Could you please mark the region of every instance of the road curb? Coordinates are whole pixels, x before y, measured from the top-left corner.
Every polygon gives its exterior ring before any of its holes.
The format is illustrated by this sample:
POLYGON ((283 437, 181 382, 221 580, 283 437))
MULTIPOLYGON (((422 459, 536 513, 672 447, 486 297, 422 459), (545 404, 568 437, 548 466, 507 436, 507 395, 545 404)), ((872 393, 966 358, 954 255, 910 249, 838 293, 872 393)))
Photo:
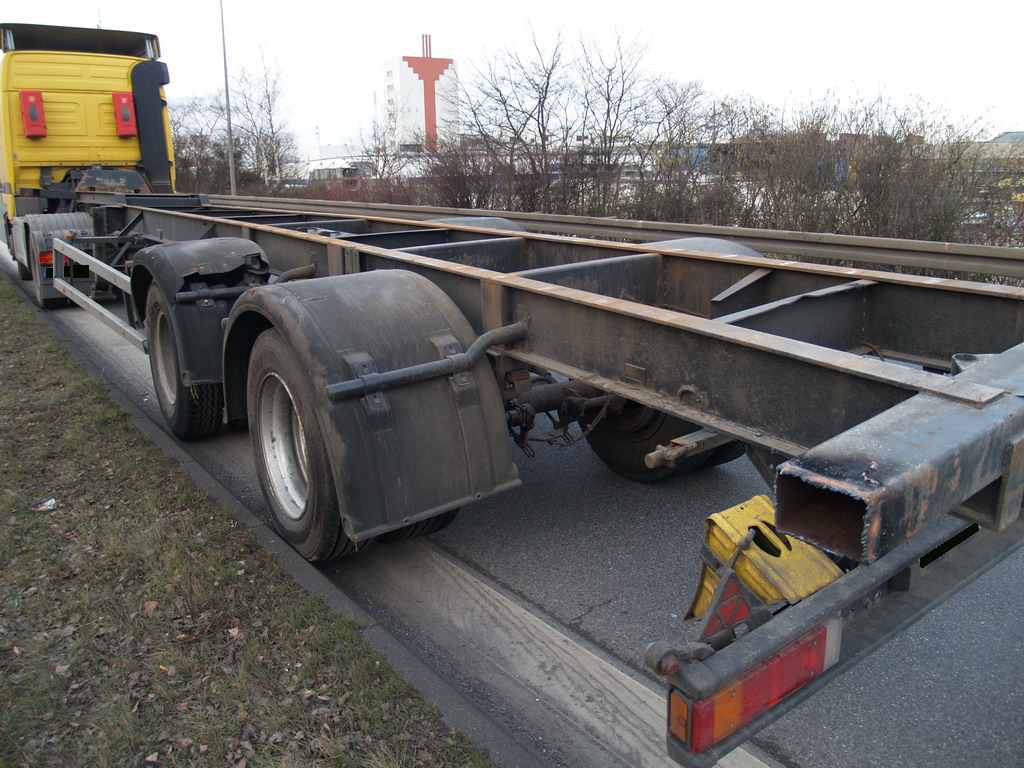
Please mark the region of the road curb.
POLYGON ((509 768, 544 768, 550 765, 532 748, 519 742, 503 725, 492 717, 478 704, 455 687, 420 654, 382 626, 378 621, 335 585, 318 569, 300 556, 226 487, 196 461, 117 386, 106 378, 92 360, 81 354, 49 314, 35 306, 23 287, 4 269, 4 274, 36 317, 44 323, 78 363, 100 382, 137 427, 165 453, 183 467, 195 484, 214 498, 231 513, 305 590, 322 601, 332 612, 360 625, 360 633, 375 651, 381 655, 404 680, 417 689, 424 699, 438 709, 445 723, 463 734, 494 761, 509 768))

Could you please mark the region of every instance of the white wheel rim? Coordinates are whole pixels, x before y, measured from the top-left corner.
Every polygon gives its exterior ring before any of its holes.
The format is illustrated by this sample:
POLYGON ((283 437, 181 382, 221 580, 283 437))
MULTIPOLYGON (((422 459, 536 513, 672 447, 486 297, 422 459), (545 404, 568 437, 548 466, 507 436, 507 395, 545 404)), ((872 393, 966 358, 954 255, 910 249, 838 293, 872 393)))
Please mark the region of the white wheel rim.
POLYGON ((178 369, 176 353, 173 343, 168 319, 162 311, 157 311, 151 327, 151 342, 150 355, 153 360, 156 373, 154 380, 160 402, 166 405, 168 410, 173 410, 176 400, 178 376, 178 369))
POLYGON ((261 381, 257 402, 259 430, 258 440, 271 491, 284 515, 292 520, 299 520, 305 512, 307 498, 308 478, 307 446, 303 426, 289 389, 283 380, 271 372, 261 381))

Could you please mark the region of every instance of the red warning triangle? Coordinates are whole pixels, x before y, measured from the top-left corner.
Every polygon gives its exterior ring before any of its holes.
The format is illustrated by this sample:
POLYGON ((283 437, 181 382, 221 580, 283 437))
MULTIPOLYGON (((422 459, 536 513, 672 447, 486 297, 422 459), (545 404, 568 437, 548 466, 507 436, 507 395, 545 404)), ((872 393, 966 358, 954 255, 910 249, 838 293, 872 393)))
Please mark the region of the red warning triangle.
POLYGON ((751 613, 750 608, 744 600, 741 599, 737 601, 737 608, 732 620, 731 623, 734 624, 741 622, 750 617, 751 613))
POLYGON ((739 589, 737 583, 735 574, 731 574, 729 578, 722 594, 722 601, 723 603, 728 600, 739 595, 739 589))
POLYGON ((710 637, 726 629, 745 620, 751 616, 751 610, 740 591, 735 573, 731 573, 721 590, 718 605, 713 607, 713 611, 702 633, 702 639, 710 637))
POLYGON ((736 598, 728 601, 724 601, 720 606, 719 610, 719 614, 727 626, 732 626, 735 622, 735 615, 739 606, 743 603, 736 598))
POLYGON ((717 612, 710 621, 702 634, 702 639, 718 633, 724 630, 724 626, 717 612))

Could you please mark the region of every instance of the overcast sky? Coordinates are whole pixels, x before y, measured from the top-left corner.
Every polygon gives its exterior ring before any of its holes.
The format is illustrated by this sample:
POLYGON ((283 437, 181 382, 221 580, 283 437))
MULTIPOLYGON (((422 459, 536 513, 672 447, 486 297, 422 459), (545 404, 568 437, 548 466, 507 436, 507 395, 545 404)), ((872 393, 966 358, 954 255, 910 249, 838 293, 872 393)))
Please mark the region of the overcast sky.
MULTIPOLYGON (((806 0, 704 2, 629 0, 562 3, 536 0, 486 4, 475 0, 359 2, 224 0, 229 66, 233 74, 245 67, 258 70, 261 48, 281 72, 291 128, 304 151, 316 153, 318 125, 322 144, 340 144, 369 129, 373 114, 373 91, 381 85, 384 58, 420 54, 420 35, 432 34, 434 56, 455 59, 462 79, 501 49, 529 44, 531 31, 544 43, 560 33, 567 42, 583 37, 605 45, 617 34, 646 48, 646 70, 684 80, 699 80, 714 95, 748 95, 777 104, 797 104, 830 93, 844 98, 885 96, 900 101, 918 95, 962 124, 979 122, 989 137, 1007 130, 1024 130, 1024 105, 1020 34, 1024 24, 1024 0, 999 0, 974 4, 911 0, 862 0, 840 3, 806 0)), ((218 92, 223 84, 218 0, 141 1, 137 0, 48 0, 5 4, 0 21, 127 29, 158 34, 170 73, 169 100, 218 92)))

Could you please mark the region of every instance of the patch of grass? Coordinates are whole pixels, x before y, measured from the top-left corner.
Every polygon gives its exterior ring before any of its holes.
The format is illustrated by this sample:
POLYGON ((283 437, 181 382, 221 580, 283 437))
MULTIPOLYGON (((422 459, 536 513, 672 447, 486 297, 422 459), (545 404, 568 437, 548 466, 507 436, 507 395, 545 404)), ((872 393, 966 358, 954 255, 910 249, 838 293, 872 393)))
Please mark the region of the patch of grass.
POLYGON ((5 529, 0 544, 0 766, 381 766, 490 765, 476 749, 441 723, 438 714, 371 652, 352 624, 336 616, 302 590, 231 516, 192 484, 184 472, 133 426, 98 382, 88 375, 34 318, 10 284, 0 280, 0 516, 5 529))

